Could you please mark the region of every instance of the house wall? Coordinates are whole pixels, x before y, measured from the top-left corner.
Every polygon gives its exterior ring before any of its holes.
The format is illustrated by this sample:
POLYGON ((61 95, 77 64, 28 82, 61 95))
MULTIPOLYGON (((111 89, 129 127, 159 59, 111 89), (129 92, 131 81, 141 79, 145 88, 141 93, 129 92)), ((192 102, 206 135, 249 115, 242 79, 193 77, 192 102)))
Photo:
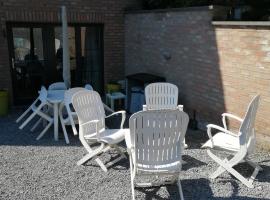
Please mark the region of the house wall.
MULTIPOLYGON (((124 75, 124 9, 135 9, 141 6, 139 0, 79 0, 69 0, 65 1, 57 0, 35 1, 29 0, 1 0, 0 3, 0 56, 0 88, 6 88, 12 91, 12 84, 9 60, 7 39, 5 35, 5 30, 6 22, 26 22, 51 23, 60 22, 60 8, 63 4, 67 7, 68 22, 75 23, 100 23, 104 24, 104 75, 105 83, 110 82, 108 81, 123 79, 124 75)), ((10 92, 11 98, 12 101, 12 92, 10 92)))
MULTIPOLYGON (((126 74, 131 74, 139 72, 144 72, 156 74, 166 77, 168 82, 176 84, 179 88, 179 102, 184 105, 185 109, 192 118, 194 109, 197 113, 197 118, 200 122, 201 128, 205 128, 205 124, 210 123, 221 123, 221 114, 224 112, 234 113, 242 117, 252 97, 256 94, 261 94, 261 100, 256 123, 256 129, 259 137, 264 140, 269 139, 270 131, 270 26, 242 26, 212 25, 213 10, 206 7, 201 8, 169 10, 165 11, 147 12, 134 12, 126 14, 125 23, 125 64, 126 74)), ((236 128, 237 124, 231 122, 231 127, 236 128)))

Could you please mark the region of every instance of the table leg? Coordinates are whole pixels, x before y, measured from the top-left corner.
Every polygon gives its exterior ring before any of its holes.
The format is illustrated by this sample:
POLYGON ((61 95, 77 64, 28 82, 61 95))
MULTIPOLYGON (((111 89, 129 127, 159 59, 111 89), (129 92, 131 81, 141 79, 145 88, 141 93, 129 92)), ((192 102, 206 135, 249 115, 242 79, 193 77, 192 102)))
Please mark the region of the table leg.
POLYGON ((110 105, 112 110, 114 110, 114 99, 112 98, 110 99, 111 105, 110 105))
POLYGON ((58 103, 54 103, 54 137, 55 141, 58 141, 58 103))

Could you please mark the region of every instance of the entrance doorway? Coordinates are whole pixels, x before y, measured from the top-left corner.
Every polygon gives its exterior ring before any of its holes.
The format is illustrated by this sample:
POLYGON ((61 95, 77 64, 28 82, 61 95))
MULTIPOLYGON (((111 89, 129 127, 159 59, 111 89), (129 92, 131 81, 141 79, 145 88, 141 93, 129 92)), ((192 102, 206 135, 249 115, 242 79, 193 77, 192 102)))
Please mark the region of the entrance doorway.
MULTIPOLYGON (((8 23, 7 25, 9 52, 10 58, 13 87, 14 105, 27 104, 37 97, 38 91, 42 85, 47 86, 54 82, 63 81, 62 74, 62 30, 60 24, 38 24, 16 23, 8 23)), ((103 68, 103 25, 72 24, 68 27, 71 79, 71 86, 73 87, 82 86, 87 83, 91 84, 95 90, 102 94, 103 94, 104 83, 103 68)))

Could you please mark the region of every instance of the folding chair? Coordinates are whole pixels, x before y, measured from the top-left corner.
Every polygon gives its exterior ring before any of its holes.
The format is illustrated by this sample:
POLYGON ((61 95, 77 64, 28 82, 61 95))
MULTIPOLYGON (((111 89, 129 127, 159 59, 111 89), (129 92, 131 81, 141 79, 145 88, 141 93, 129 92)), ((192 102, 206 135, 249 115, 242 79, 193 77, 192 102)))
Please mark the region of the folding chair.
POLYGON ((208 155, 216 162, 220 165, 216 171, 209 178, 215 179, 224 172, 227 171, 249 188, 253 188, 253 182, 256 177, 258 173, 262 168, 258 164, 251 161, 248 156, 254 152, 256 145, 256 141, 254 127, 255 119, 259 102, 260 96, 258 95, 253 98, 243 119, 234 115, 227 113, 222 113, 224 128, 216 125, 210 124, 206 127, 208 128, 207 132, 210 139, 201 147, 205 148, 209 148, 207 151, 208 155), (246 162, 254 168, 254 170, 250 178, 246 178, 233 168, 233 167, 241 162, 246 162), (234 133, 227 128, 226 117, 229 117, 238 121, 242 123, 241 124, 238 134, 234 133), (223 159, 220 158, 211 151, 210 149, 218 150, 224 152, 230 153, 230 156, 223 159), (212 136, 212 129, 217 129, 215 130, 221 131, 212 136))
POLYGON ((27 114, 31 113, 29 117, 23 122, 19 128, 19 129, 23 129, 37 114, 40 118, 34 125, 31 129, 31 131, 34 131, 35 129, 42 120, 43 119, 45 119, 48 123, 41 133, 40 134, 36 139, 39 140, 46 132, 52 124, 53 122, 53 117, 47 114, 48 109, 53 106, 47 101, 47 91, 44 86, 42 86, 40 92, 39 96, 32 104, 16 121, 17 123, 21 121, 27 114))
POLYGON ((154 186, 166 184, 174 184, 177 180, 180 198, 180 199, 184 199, 179 175, 182 167, 182 156, 184 141, 189 119, 188 115, 185 112, 177 110, 157 110, 143 111, 133 114, 129 119, 130 134, 126 134, 126 142, 129 155, 131 175, 131 179, 132 199, 135 200, 135 191, 134 189, 135 185, 139 187, 154 186), (145 183, 135 183, 135 176, 151 176, 155 177, 164 176, 170 176, 171 180, 168 182, 161 181, 158 183, 149 182, 145 183))
POLYGON ((79 138, 88 153, 87 155, 77 162, 77 165, 81 165, 93 158, 100 166, 107 173, 107 168, 104 164, 98 157, 98 155, 112 148, 116 149, 121 156, 113 161, 108 163, 109 166, 115 163, 121 159, 126 157, 122 150, 116 145, 120 142, 124 140, 126 134, 130 130, 122 128, 125 120, 125 111, 121 111, 115 112, 108 116, 105 116, 104 106, 98 93, 94 91, 84 91, 80 91, 74 94, 72 98, 72 104, 78 117, 79 123, 79 138), (120 129, 106 129, 105 124, 105 118, 110 117, 117 114, 122 114, 122 119, 120 129), (96 149, 92 149, 91 145, 94 141, 100 144, 96 149))
MULTIPOLYGON (((154 110, 173 109, 177 109, 177 108, 181 111, 183 111, 183 105, 178 105, 178 88, 176 85, 169 83, 165 83, 162 82, 158 83, 152 83, 146 86, 145 89, 145 97, 146 105, 143 105, 143 110, 154 110)), ((186 148, 188 147, 184 140, 185 145, 183 146, 186 148)))

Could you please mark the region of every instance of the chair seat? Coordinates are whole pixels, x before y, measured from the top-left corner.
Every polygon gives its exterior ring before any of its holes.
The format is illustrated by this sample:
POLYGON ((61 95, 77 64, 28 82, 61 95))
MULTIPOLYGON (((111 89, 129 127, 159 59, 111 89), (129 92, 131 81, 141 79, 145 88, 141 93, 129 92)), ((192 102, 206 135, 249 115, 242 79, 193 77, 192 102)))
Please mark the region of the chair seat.
MULTIPOLYGON (((106 129, 99 133, 100 135, 100 141, 110 144, 116 144, 120 142, 125 139, 125 135, 128 134, 129 134, 129 129, 106 129)), ((84 138, 89 140, 94 139, 94 138, 93 134, 89 135, 85 135, 84 138)))
POLYGON ((239 138, 238 136, 234 136, 221 132, 219 132, 215 134, 212 139, 213 139, 214 147, 211 140, 210 139, 201 147, 204 148, 210 148, 226 150, 236 152, 240 150, 240 143, 239 138))

